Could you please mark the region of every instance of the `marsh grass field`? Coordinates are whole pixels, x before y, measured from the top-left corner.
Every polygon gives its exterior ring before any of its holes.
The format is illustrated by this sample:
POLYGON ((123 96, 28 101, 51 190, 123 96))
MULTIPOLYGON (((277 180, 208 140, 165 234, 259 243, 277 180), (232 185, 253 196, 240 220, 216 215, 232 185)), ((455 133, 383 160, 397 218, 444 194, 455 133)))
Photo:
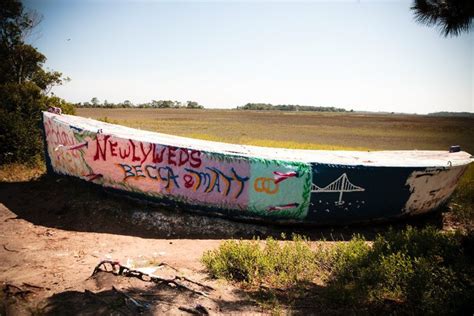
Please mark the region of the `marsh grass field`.
POLYGON ((474 154, 474 118, 436 117, 420 115, 414 115, 350 113, 294 112, 265 111, 223 110, 154 109, 118 109, 78 108, 77 115, 141 129, 194 138, 240 144, 273 147, 308 149, 355 150, 446 150, 452 145, 460 145, 463 150, 474 154))

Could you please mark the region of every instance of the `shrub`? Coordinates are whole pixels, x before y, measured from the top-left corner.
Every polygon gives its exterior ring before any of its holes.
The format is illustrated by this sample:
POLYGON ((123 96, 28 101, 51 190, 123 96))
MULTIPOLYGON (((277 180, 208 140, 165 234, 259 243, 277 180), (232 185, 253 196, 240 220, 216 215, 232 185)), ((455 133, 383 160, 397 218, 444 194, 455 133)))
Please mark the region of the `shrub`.
POLYGON ((370 247, 363 237, 359 235, 355 235, 350 242, 344 243, 338 243, 329 248, 318 249, 316 253, 319 267, 326 272, 326 276, 336 275, 340 277, 351 278, 354 273, 354 269, 362 265, 367 259, 370 247))
POLYGON ((474 297, 472 260, 466 255, 463 241, 466 237, 451 233, 443 233, 431 227, 419 230, 410 227, 402 231, 391 230, 383 236, 378 236, 371 247, 363 247, 360 237, 332 249, 317 258, 326 265, 332 265, 328 279, 329 300, 363 305, 370 304, 381 306, 389 302, 395 302, 406 312, 412 313, 449 314, 457 314, 468 310, 474 297))
MULTIPOLYGON (((219 277, 254 285, 265 283, 274 287, 291 286, 292 292, 297 293, 299 289, 304 289, 302 296, 308 290, 307 283, 323 273, 326 287, 323 291, 326 302, 340 308, 357 311, 403 314, 472 314, 474 297, 474 279, 473 256, 474 234, 462 235, 458 233, 444 233, 432 227, 428 227, 421 230, 409 227, 401 231, 389 230, 386 234, 377 236, 372 245, 356 234, 350 242, 341 242, 331 246, 320 247, 313 251, 305 238, 296 236, 290 242, 279 242, 269 238, 264 242, 258 240, 246 241, 226 241, 216 250, 205 252, 202 261, 213 277, 219 277)), ((292 296, 291 292, 283 295, 292 296)))
POLYGON ((204 253, 202 261, 209 270, 212 276, 218 278, 223 278, 240 281, 252 282, 253 278, 257 276, 264 266, 261 261, 261 251, 257 242, 257 241, 246 242, 230 240, 231 241, 225 241, 217 250, 204 253))
POLYGON ((2 100, 0 100, 0 164, 4 164, 16 162, 29 163, 34 163, 40 161, 43 154, 43 146, 41 120, 41 111, 46 110, 51 106, 60 107, 66 113, 74 113, 74 109, 70 104, 59 98, 44 96, 41 91, 35 84, 31 83, 17 84, 11 83, 0 85, 0 95, 2 95, 2 100))
POLYGON ((26 119, 17 113, 7 112, 1 109, 0 110, 0 161, 4 164, 20 161, 27 163, 37 162, 40 158, 40 151, 42 146, 39 127, 35 126, 37 124, 37 120, 26 119))
POLYGON ((291 241, 279 242, 269 237, 263 244, 259 240, 245 241, 238 241, 232 240, 223 242, 217 250, 208 251, 202 256, 202 261, 209 271, 212 277, 225 278, 229 280, 242 281, 248 284, 254 284, 265 282, 278 286, 286 286, 304 280, 311 280, 314 276, 316 272, 315 258, 307 240, 299 236, 295 235, 291 241))

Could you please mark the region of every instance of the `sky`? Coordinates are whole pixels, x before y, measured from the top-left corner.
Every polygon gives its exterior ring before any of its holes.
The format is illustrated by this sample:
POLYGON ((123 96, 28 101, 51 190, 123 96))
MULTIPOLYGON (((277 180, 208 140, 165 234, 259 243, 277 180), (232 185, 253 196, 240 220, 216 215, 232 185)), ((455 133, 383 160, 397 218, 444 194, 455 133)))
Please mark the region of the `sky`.
POLYGON ((26 0, 25 6, 40 13, 44 18, 30 42, 47 57, 46 68, 59 71, 71 78, 70 82, 53 90, 55 94, 71 102, 85 102, 96 96, 100 101, 141 103, 159 100, 196 101, 208 108, 231 108, 249 103, 293 104, 342 107, 349 110, 403 112, 420 114, 441 111, 474 112, 474 30, 457 37, 442 37, 438 29, 417 23, 410 8, 412 1, 337 1, 289 2, 249 1, 189 2, 86 0, 26 0))

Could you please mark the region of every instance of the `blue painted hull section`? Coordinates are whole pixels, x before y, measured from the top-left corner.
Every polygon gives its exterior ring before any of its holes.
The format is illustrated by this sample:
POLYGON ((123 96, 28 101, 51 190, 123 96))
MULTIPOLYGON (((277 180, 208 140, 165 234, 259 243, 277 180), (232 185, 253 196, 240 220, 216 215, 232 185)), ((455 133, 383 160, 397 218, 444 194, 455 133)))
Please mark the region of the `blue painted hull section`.
MULTIPOLYGON (((83 181, 109 193, 156 205, 162 205, 168 208, 175 208, 182 211, 201 214, 207 216, 216 216, 246 222, 257 222, 270 224, 311 226, 340 225, 387 221, 411 215, 402 211, 410 195, 409 187, 405 185, 407 179, 412 172, 425 170, 425 168, 378 167, 313 164, 313 182, 322 186, 329 183, 340 175, 346 173, 351 181, 364 187, 366 191, 343 193, 343 203, 339 203, 339 193, 333 192, 313 193, 307 217, 302 220, 290 219, 283 217, 256 216, 245 210, 240 211, 223 209, 215 207, 201 206, 192 206, 172 199, 152 197, 148 195, 117 189, 104 187, 87 181, 83 181)), ((47 170, 53 170, 50 165, 47 170)), ((51 163, 47 159, 47 164, 51 163)))
POLYGON ((313 183, 320 187, 324 187, 342 174, 346 174, 350 182, 364 189, 364 191, 348 192, 343 192, 341 202, 339 199, 341 192, 313 192, 311 198, 307 221, 314 223, 332 224, 368 221, 378 219, 399 217, 403 215, 402 211, 410 195, 410 188, 406 184, 408 178, 413 171, 420 171, 424 168, 378 167, 334 165, 322 164, 312 164, 313 183))

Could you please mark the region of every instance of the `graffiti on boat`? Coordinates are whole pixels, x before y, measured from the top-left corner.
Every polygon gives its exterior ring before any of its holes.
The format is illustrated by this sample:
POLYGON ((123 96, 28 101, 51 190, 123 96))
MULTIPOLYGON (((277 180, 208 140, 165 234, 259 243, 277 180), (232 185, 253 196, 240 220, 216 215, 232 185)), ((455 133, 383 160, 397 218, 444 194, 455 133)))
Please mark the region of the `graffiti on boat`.
POLYGON ((309 164, 229 156, 163 144, 147 142, 105 134, 101 131, 92 132, 57 122, 54 117, 44 116, 44 123, 48 154, 52 168, 57 173, 74 176, 112 188, 157 197, 164 197, 175 201, 207 206, 218 206, 223 209, 244 211, 264 216, 294 218, 305 218, 309 202, 311 173, 309 164))
POLYGON ((127 133, 120 133, 120 127, 111 128, 109 124, 94 121, 95 129, 76 123, 87 119, 45 112, 43 118, 48 166, 56 173, 76 177, 109 188, 140 195, 153 199, 185 205, 192 205, 201 210, 245 217, 278 219, 316 223, 339 223, 369 220, 425 212, 443 204, 452 193, 467 165, 438 168, 410 167, 393 167, 320 163, 290 160, 270 159, 235 153, 205 150, 173 144, 161 143, 159 137, 147 137, 142 139, 143 132, 127 129, 127 133))

